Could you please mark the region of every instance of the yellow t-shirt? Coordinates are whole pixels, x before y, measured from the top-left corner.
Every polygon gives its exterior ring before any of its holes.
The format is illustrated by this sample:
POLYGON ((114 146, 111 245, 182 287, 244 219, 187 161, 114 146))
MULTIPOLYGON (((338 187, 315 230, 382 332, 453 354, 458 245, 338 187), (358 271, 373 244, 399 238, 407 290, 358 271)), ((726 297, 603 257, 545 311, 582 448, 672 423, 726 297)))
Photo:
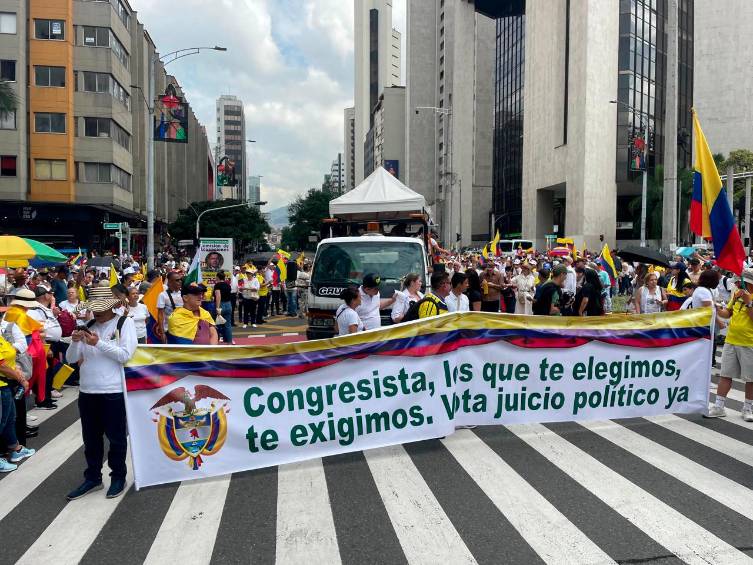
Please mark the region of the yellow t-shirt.
POLYGON ((748 314, 748 309, 742 301, 737 301, 732 297, 727 307, 732 312, 725 342, 735 346, 753 347, 753 322, 748 314))
POLYGON ((268 295, 269 293, 269 287, 266 285, 265 280, 263 275, 259 273, 258 275, 257 273, 257 280, 258 280, 260 284, 259 295, 260 297, 264 297, 268 295))
MULTIPOLYGON (((0 365, 4 365, 14 369, 16 365, 16 351, 12 344, 0 336, 0 365)), ((8 382, 0 377, 0 388, 8 386, 8 382)))

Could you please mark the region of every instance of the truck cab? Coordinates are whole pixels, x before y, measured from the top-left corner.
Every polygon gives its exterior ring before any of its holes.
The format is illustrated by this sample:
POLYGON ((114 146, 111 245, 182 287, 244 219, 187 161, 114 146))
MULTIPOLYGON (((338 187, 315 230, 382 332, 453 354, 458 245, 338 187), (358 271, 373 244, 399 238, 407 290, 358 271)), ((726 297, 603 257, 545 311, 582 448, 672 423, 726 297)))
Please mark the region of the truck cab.
MULTIPOLYGON (((428 287, 430 265, 424 240, 417 237, 399 237, 368 233, 360 236, 326 238, 319 242, 315 255, 308 294, 308 321, 307 336, 308 340, 334 337, 334 314, 342 302, 340 295, 345 288, 360 285, 365 274, 374 273, 381 277, 380 293, 382 298, 390 298, 396 290, 401 290, 403 277, 412 272, 417 273, 428 287)), ((381 314, 383 326, 391 324, 391 310, 383 310, 381 314)))

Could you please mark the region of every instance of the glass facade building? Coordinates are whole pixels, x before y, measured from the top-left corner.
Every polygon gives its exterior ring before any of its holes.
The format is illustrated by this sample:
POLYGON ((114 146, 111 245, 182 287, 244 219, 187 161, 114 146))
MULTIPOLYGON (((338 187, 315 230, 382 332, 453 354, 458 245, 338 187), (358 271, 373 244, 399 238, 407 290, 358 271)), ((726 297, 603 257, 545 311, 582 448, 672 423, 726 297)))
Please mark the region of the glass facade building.
POLYGON ((498 18, 496 24, 496 62, 495 83, 493 161, 493 206, 496 227, 503 237, 520 233, 522 228, 523 129, 523 102, 525 47, 525 14, 507 17, 498 18))

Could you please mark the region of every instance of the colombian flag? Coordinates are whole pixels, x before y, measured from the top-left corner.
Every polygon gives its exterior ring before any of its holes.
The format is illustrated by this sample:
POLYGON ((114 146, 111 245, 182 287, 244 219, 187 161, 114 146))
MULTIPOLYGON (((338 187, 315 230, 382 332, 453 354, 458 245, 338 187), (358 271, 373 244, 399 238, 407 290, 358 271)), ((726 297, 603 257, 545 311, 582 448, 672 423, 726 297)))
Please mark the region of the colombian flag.
POLYGON ((113 264, 110 267, 110 273, 109 284, 110 288, 114 287, 116 285, 120 282, 115 268, 113 264))
POLYGON ((690 228, 695 234, 712 241, 717 263, 720 267, 739 275, 742 270, 745 253, 735 219, 732 213, 711 152, 695 111, 693 111, 694 142, 695 146, 694 180, 690 214, 690 228))
POLYGON ((213 320, 208 312, 202 308, 198 317, 185 308, 177 308, 169 318, 168 323, 167 343, 181 345, 192 344, 195 338, 199 328, 199 322, 203 321, 213 326, 215 325, 213 320))
POLYGON ((501 254, 498 246, 500 239, 499 231, 498 230, 495 232, 495 236, 494 238, 490 243, 490 249, 494 256, 500 256, 501 254))
POLYGON ((156 336, 154 329, 157 323, 158 315, 157 301, 160 294, 165 289, 161 277, 152 284, 152 285, 142 297, 142 302, 147 308, 150 315, 148 320, 146 320, 147 338, 147 343, 152 344, 158 344, 163 342, 156 336))
POLYGON ((613 286, 617 278, 617 274, 615 265, 609 249, 607 243, 603 247, 602 252, 600 256, 598 261, 599 263, 608 275, 613 286))

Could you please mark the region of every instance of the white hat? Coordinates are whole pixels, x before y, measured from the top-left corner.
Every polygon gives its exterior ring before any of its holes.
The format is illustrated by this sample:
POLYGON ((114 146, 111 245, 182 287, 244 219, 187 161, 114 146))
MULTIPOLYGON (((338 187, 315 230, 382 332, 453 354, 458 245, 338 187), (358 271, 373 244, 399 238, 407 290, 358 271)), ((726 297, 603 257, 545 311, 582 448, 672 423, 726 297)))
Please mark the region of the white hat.
POLYGON ((123 275, 130 275, 135 273, 135 271, 132 267, 128 267, 123 270, 123 275))
POLYGON ((529 264, 534 267, 537 266, 537 262, 534 258, 530 258, 529 260, 529 264))
POLYGON ((34 307, 38 307, 39 303, 37 302, 35 292, 28 289, 20 289, 14 296, 13 301, 8 305, 11 306, 34 307))
POLYGON ((748 283, 753 284, 753 269, 744 269, 742 273, 742 278, 744 282, 748 283))

